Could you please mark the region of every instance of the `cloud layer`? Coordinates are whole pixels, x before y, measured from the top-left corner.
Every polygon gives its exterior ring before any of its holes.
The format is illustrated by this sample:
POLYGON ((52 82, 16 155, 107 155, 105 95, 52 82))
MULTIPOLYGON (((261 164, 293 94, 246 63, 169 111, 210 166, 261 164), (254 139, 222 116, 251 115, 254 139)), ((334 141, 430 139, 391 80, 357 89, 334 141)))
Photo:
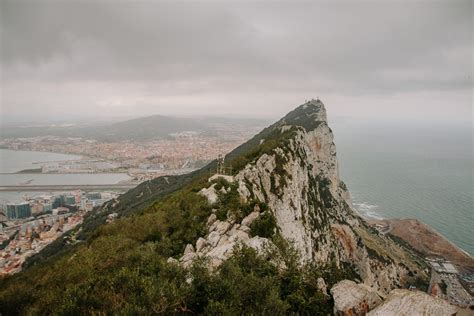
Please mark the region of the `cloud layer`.
POLYGON ((176 114, 203 114, 277 117, 306 98, 320 96, 336 115, 387 116, 424 116, 462 118, 472 114, 472 1, 372 2, 233 2, 225 4, 216 2, 111 2, 1 1, 1 18, 2 114, 6 117, 117 115, 176 114), (446 101, 454 111, 447 114, 446 101), (394 102, 400 106, 398 113, 392 107, 394 102))

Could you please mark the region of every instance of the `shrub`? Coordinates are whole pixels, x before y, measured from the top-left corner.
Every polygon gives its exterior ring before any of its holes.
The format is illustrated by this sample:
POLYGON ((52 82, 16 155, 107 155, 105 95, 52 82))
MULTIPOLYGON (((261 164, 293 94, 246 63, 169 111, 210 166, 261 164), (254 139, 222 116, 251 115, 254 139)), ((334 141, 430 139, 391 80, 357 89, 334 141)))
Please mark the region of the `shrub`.
POLYGON ((251 233, 252 236, 258 236, 266 238, 272 238, 276 230, 277 225, 276 220, 274 216, 271 212, 267 210, 250 225, 251 233))

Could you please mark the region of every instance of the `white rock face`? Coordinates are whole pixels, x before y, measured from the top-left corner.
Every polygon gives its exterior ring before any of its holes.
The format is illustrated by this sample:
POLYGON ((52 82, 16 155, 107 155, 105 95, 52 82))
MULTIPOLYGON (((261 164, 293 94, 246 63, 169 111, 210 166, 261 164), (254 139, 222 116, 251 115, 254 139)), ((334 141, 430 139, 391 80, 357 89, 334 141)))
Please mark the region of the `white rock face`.
MULTIPOLYGON (((290 114, 278 123, 274 133, 286 133, 280 147, 275 148, 251 161, 234 176, 216 175, 210 178, 210 182, 221 177, 236 184, 242 201, 256 200, 265 204, 275 217, 279 232, 286 240, 291 241, 301 255, 301 261, 325 264, 333 261, 339 266, 347 262, 355 266, 364 283, 386 293, 398 286, 401 279, 409 273, 404 265, 373 254, 375 250, 371 250, 372 256, 365 246, 362 234, 364 230, 363 222, 353 209, 349 193, 344 183, 340 180, 335 146, 331 129, 327 125, 326 112, 321 102, 312 100, 303 106, 308 112, 296 112, 296 117, 290 114)), ((230 219, 219 221, 214 213, 207 220, 208 234, 196 244, 196 257, 209 257, 213 267, 217 267, 232 254, 233 247, 240 242, 259 250, 266 244, 272 244, 267 240, 262 240, 255 237, 251 238, 249 225, 261 215, 257 209, 238 223, 230 219)), ((211 203, 217 202, 218 195, 213 185, 199 191, 211 203)))
POLYGON ((184 252, 185 256, 187 254, 194 253, 194 247, 190 244, 188 244, 185 249, 184 252))
POLYGON ((210 247, 216 247, 221 237, 221 236, 218 232, 214 231, 212 231, 207 238, 207 242, 212 246, 210 247))
MULTIPOLYGON (((329 225, 323 225, 324 217, 345 218, 352 218, 341 207, 344 202, 348 204, 346 191, 341 188, 334 145, 331 131, 325 122, 321 122, 319 126, 313 131, 307 132, 300 130, 290 143, 290 151, 276 150, 287 161, 283 166, 285 177, 286 186, 275 189, 271 183, 283 183, 277 171, 277 159, 276 154, 272 155, 263 154, 254 164, 249 164, 234 177, 237 182, 251 184, 253 194, 259 200, 268 204, 269 208, 273 211, 282 235, 287 239, 293 241, 305 261, 315 260, 322 262, 328 261, 334 247, 331 238, 315 243, 320 235, 330 235, 329 225), (322 201, 321 192, 311 192, 315 179, 326 179, 330 192, 336 201, 339 200, 340 206, 336 205, 333 210, 323 210, 331 214, 322 214, 322 201), (310 225, 311 222, 320 223, 321 230, 310 225), (313 199, 317 203, 312 203, 313 199)), ((245 199, 250 198, 251 192, 242 190, 245 199)))
POLYGON ((403 265, 381 262, 376 258, 370 257, 356 229, 362 226, 362 221, 353 209, 349 193, 345 185, 339 178, 338 164, 336 156, 336 150, 331 129, 327 126, 326 113, 323 105, 317 101, 310 101, 305 106, 313 111, 309 116, 315 120, 311 131, 301 127, 290 126, 283 118, 280 132, 294 132, 288 142, 268 153, 264 154, 245 166, 233 179, 239 183, 239 191, 244 201, 252 198, 267 204, 276 219, 279 231, 284 238, 291 241, 301 255, 303 262, 311 262, 328 263, 334 260, 338 265, 342 262, 351 262, 356 266, 364 282, 387 293, 398 285, 401 278, 409 273, 403 265))
POLYGON ((204 238, 201 237, 197 240, 196 245, 196 252, 200 252, 205 246, 207 246, 208 243, 207 242, 204 238))
POLYGON ((339 282, 331 288, 330 292, 334 300, 334 315, 365 315, 370 310, 379 305, 382 301, 381 297, 378 295, 377 291, 366 285, 362 284, 356 284, 355 282, 348 280, 344 280, 339 282))
POLYGON ((215 183, 208 188, 203 188, 203 189, 199 191, 199 194, 205 197, 208 201, 208 203, 212 205, 213 204, 217 202, 218 198, 217 191, 216 193, 215 187, 215 183))
POLYGON ((213 224, 214 224, 217 219, 217 216, 215 214, 211 214, 208 219, 207 222, 207 227, 209 227, 213 224))
POLYGON ((390 292, 390 294, 382 304, 368 313, 367 315, 374 316, 424 315, 455 315, 458 311, 457 307, 444 300, 433 297, 423 292, 417 291, 412 291, 401 289, 397 289, 390 292))

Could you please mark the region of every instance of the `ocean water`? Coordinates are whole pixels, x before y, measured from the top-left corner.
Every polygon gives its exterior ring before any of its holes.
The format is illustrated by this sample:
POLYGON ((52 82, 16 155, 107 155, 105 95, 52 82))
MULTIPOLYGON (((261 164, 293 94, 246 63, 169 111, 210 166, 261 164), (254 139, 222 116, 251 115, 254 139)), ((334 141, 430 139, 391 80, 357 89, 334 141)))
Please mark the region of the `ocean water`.
POLYGON ((454 125, 450 126, 443 123, 431 124, 416 122, 407 123, 389 122, 376 124, 347 121, 331 124, 335 137, 341 177, 350 190, 355 208, 364 216, 375 218, 416 218, 431 226, 458 246, 474 256, 474 251, 473 154, 473 127, 468 124, 454 125))
MULTIPOLYGON (((28 185, 80 185, 115 184, 130 179, 128 175, 124 173, 109 173, 87 174, 20 174, 14 173, 22 170, 38 168, 40 166, 37 162, 59 161, 68 160, 78 160, 82 158, 81 156, 31 151, 17 151, 4 149, 0 149, 0 185, 20 185, 28 182, 28 185)), ((31 197, 39 194, 36 192, 21 192, 0 192, 0 203, 22 201, 25 195, 31 197)))
POLYGON ((37 162, 61 161, 68 160, 79 160, 83 157, 75 155, 68 155, 64 154, 43 152, 33 151, 17 151, 6 149, 0 149, 0 173, 12 173, 20 171, 26 169, 33 169, 41 167, 37 162))

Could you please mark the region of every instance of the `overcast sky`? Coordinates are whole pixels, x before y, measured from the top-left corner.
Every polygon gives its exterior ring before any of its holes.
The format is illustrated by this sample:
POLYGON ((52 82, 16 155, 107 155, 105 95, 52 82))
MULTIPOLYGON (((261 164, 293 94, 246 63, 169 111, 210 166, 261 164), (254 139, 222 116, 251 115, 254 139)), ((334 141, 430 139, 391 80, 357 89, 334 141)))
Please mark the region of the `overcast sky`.
POLYGON ((383 118, 456 121, 472 119, 472 78, 473 66, 472 1, 450 1, 304 2, 239 1, 227 2, 175 2, 145 1, 137 3, 112 1, 1 1, 1 113, 3 122, 20 118, 28 119, 115 116, 140 116, 152 114, 183 115, 228 115, 276 118, 310 98, 320 97, 333 117, 383 118))

